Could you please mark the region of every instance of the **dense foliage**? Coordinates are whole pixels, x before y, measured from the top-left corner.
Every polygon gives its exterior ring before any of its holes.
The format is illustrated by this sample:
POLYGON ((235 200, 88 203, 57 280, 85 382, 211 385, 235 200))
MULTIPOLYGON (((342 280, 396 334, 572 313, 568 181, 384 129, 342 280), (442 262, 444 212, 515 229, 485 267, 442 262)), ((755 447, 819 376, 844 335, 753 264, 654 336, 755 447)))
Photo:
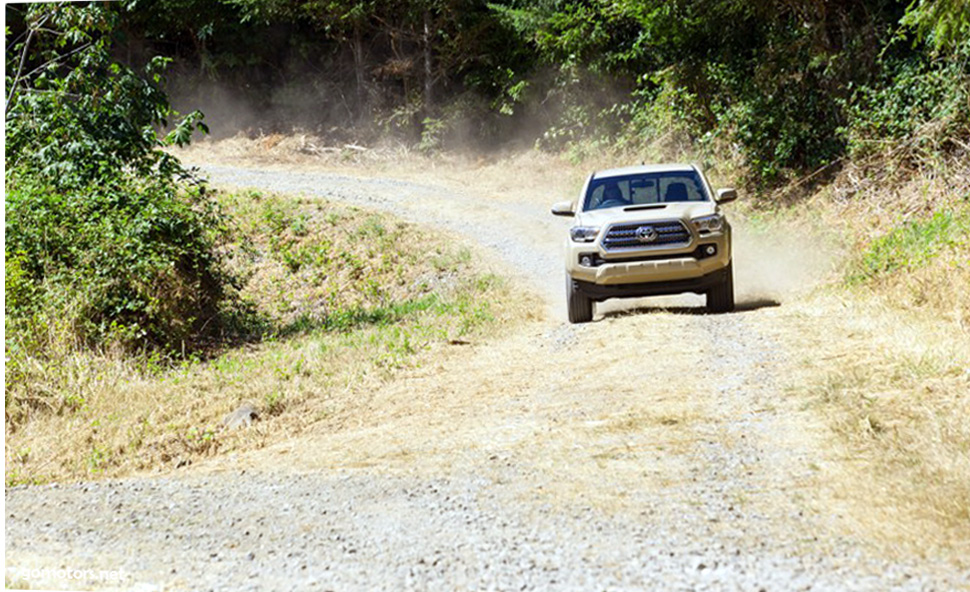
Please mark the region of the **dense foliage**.
POLYGON ((968 138, 968 57, 970 53, 970 4, 965 0, 742 1, 732 0, 420 0, 385 2, 346 0, 126 0, 121 20, 127 36, 116 51, 141 64, 157 53, 177 58, 179 75, 171 91, 212 106, 211 121, 223 131, 289 131, 294 126, 336 138, 373 140, 395 132, 428 149, 526 140, 552 151, 592 141, 598 146, 641 146, 674 130, 702 149, 737 153, 755 180, 771 181, 821 168, 842 158, 921 135, 923 145, 945 150, 968 138), (946 125, 928 125, 943 117, 946 125))
POLYGON ((7 347, 15 366, 20 350, 44 351, 52 338, 90 344, 118 343, 128 346, 151 344, 178 351, 198 344, 205 334, 203 327, 216 328, 215 316, 224 291, 214 242, 220 219, 197 185, 175 159, 160 150, 167 143, 186 143, 193 129, 202 126, 198 112, 182 119, 165 139, 156 133, 174 114, 161 87, 163 59, 151 60, 143 75, 111 58, 119 16, 105 5, 44 5, 27 6, 22 34, 8 37, 7 67, 5 212, 6 218, 5 260, 7 347))

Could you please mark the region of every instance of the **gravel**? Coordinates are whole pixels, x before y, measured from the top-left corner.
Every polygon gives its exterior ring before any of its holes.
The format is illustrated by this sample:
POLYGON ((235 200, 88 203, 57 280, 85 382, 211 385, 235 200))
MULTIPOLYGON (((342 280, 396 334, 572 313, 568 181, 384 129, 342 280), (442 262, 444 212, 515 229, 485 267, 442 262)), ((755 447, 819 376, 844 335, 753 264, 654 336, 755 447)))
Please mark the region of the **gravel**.
POLYGON ((950 590, 967 584, 966 576, 942 577, 923 566, 868 561, 850 547, 836 548, 827 556, 805 555, 799 543, 752 542, 745 537, 726 535, 719 521, 741 520, 716 507, 678 517, 667 513, 680 503, 661 499, 645 505, 639 520, 613 519, 587 507, 561 512, 546 504, 516 501, 503 486, 488 477, 465 474, 433 479, 339 471, 331 474, 277 475, 242 473, 200 477, 113 481, 7 490, 7 555, 51 558, 47 566, 122 570, 131 588, 270 590, 640 590, 950 590))

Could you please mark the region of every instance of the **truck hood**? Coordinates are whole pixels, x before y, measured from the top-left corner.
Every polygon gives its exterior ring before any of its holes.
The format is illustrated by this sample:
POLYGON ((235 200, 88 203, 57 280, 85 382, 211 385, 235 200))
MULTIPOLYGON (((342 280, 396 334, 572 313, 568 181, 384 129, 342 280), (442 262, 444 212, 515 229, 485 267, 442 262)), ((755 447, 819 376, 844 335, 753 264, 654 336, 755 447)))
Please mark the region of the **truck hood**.
POLYGON ((631 206, 581 212, 575 216, 575 225, 580 226, 602 227, 610 224, 623 223, 649 222, 662 220, 679 219, 686 221, 691 219, 713 214, 717 211, 717 206, 712 200, 702 202, 681 202, 665 204, 656 204, 648 209, 637 209, 643 206, 631 206))

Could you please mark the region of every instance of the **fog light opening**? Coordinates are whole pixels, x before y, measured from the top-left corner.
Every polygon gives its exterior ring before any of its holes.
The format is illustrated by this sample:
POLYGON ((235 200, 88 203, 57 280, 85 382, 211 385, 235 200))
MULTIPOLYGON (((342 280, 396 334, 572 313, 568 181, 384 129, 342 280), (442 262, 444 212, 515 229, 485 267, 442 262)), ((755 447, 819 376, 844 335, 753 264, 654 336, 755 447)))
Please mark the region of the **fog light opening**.
POLYGON ((715 255, 716 251, 716 247, 713 245, 708 245, 705 249, 705 251, 706 255, 711 256, 715 255))

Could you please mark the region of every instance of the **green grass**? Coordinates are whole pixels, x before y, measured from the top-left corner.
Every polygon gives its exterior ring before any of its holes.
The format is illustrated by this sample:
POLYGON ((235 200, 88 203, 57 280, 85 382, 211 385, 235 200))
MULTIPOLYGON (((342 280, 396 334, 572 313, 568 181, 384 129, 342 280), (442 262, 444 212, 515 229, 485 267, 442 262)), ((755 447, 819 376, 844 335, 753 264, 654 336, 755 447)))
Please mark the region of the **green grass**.
POLYGON ((938 212, 928 219, 909 222, 872 241, 855 264, 851 266, 847 279, 849 284, 859 284, 871 279, 889 275, 901 271, 918 269, 925 266, 942 253, 950 249, 966 249, 970 244, 968 237, 970 233, 970 212, 963 210, 938 212))

